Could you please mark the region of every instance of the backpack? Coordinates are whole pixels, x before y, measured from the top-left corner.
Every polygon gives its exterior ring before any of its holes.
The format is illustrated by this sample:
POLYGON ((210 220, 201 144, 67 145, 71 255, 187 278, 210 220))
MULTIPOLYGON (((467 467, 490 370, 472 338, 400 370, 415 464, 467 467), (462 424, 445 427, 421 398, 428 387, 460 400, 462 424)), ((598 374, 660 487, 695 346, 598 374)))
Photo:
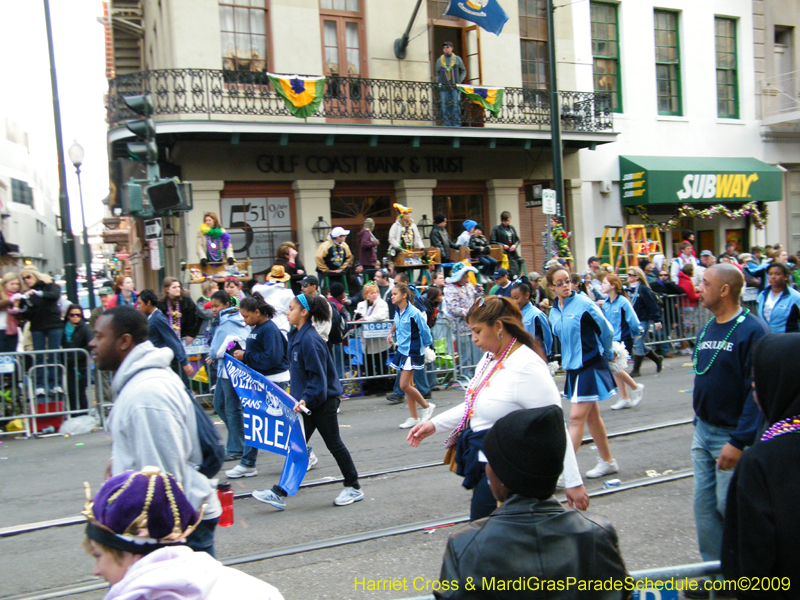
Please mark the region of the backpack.
POLYGON ((339 344, 343 342, 349 329, 349 325, 346 317, 333 303, 329 301, 331 309, 331 328, 328 339, 329 343, 334 344, 339 344))
POLYGON ((196 420, 198 437, 202 456, 202 462, 198 465, 197 470, 209 479, 213 478, 220 470, 224 462, 225 456, 225 447, 221 436, 211 420, 191 392, 187 389, 187 393, 194 408, 196 420))

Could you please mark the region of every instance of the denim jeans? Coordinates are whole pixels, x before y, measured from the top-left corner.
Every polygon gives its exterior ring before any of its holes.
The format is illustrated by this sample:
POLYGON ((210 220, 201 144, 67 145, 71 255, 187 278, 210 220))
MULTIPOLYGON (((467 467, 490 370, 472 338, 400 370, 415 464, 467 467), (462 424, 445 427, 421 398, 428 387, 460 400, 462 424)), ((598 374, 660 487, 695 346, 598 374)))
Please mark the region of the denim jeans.
POLYGON ((337 344, 329 343, 328 345, 335 367, 339 379, 343 379, 344 377, 345 366, 344 365, 345 357, 342 344, 337 344))
POLYGON ((8 335, 5 330, 0 330, 0 352, 16 352, 18 340, 18 334, 8 335))
MULTIPOLYGON (((328 450, 335 459, 344 479, 344 486, 359 489, 358 474, 350 454, 340 436, 337 413, 340 402, 339 397, 330 397, 322 405, 315 408, 309 416, 301 412, 304 426, 306 445, 315 431, 319 432, 328 450)), ((284 497, 288 494, 277 485, 271 489, 277 494, 284 497)))
MULTIPOLYGON (((432 387, 429 382, 427 370, 413 370, 413 379, 416 387, 420 394, 424 396, 430 393, 432 387)), ((396 378, 393 390, 393 394, 400 397, 404 397, 405 395, 400 386, 400 376, 401 372, 398 372, 396 378)))
POLYGON ((497 260, 489 256, 480 256, 479 260, 482 266, 482 274, 490 278, 492 277, 496 269, 498 264, 497 260))
POLYGON ((715 426, 696 418, 696 426, 691 449, 694 475, 694 513, 700 553, 704 561, 720 561, 720 555, 724 518, 728 488, 734 470, 718 470, 716 460, 721 450, 730 439, 733 428, 715 426))
POLYGON ((441 89, 440 94, 443 124, 444 126, 461 127, 460 106, 459 108, 460 94, 459 89, 454 86, 450 88, 441 89))
POLYGON ((214 518, 212 519, 205 519, 200 522, 197 527, 186 539, 186 545, 196 552, 204 551, 214 558, 216 558, 214 547, 214 532, 220 518, 214 518))
POLYGON ((633 346, 633 350, 635 355, 643 356, 647 353, 647 349, 645 346, 645 342, 648 335, 650 322, 648 321, 640 321, 643 333, 639 336, 634 338, 633 346))
POLYGON ((227 455, 243 455, 244 449, 243 409, 229 378, 218 378, 213 398, 214 409, 225 425, 228 433, 226 447, 227 455))
MULTIPOLYGON (((37 369, 37 375, 34 388, 44 388, 47 393, 57 386, 62 385, 58 375, 60 370, 59 367, 55 366, 58 361, 55 355, 51 354, 41 354, 36 356, 36 365, 54 365, 51 367, 47 367, 43 369, 37 369), (42 380, 46 378, 46 382, 42 380)), ((32 331, 31 333, 34 350, 55 350, 60 348, 64 329, 60 328, 41 331, 32 331)))

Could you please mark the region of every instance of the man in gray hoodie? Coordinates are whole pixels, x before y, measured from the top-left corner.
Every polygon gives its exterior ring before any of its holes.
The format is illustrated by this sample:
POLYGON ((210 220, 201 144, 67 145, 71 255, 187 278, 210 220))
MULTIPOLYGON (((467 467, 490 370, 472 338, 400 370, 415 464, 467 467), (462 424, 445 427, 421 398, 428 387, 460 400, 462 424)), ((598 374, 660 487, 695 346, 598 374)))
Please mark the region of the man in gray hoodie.
POLYGON ((156 348, 148 339, 148 326, 146 317, 136 309, 125 306, 109 309, 95 322, 93 339, 89 345, 97 367, 105 371, 113 371, 112 388, 116 398, 109 419, 109 428, 112 434, 112 455, 107 471, 108 478, 130 470, 140 471, 147 466, 154 466, 176 477, 195 510, 206 504, 202 522, 186 541, 195 551, 205 551, 214 556, 214 531, 221 512, 221 505, 209 479, 196 470, 202 459, 193 402, 179 377, 169 368, 174 354, 169 348, 156 348))

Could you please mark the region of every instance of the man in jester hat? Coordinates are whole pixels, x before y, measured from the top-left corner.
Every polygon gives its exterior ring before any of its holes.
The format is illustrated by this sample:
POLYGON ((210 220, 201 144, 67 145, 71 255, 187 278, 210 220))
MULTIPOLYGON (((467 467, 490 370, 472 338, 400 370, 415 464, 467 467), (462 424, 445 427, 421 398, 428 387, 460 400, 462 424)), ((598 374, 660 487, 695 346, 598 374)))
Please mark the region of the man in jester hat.
POLYGON ((459 90, 456 86, 464 81, 466 74, 466 70, 462 59, 453 53, 453 44, 447 40, 443 45, 443 53, 437 60, 435 66, 435 81, 439 86, 439 92, 442 110, 442 117, 444 126, 460 127, 461 123, 459 106, 460 96, 459 90))
POLYGON ((389 249, 390 255, 394 256, 399 252, 415 249, 424 249, 423 241, 418 229, 411 216, 412 208, 396 203, 392 206, 398 211, 399 215, 396 221, 392 225, 388 233, 389 249))
POLYGON ((206 212, 203 217, 203 222, 200 226, 197 237, 196 248, 197 254, 201 265, 205 266, 209 263, 222 263, 227 256, 227 264, 232 265, 234 262, 234 254, 229 234, 220 225, 217 215, 212 212, 206 212))
MULTIPOLYGON (((699 293, 700 304, 714 315, 697 336, 693 358, 694 383, 693 406, 696 415, 694 435, 691 450, 694 474, 694 512, 700 553, 704 561, 720 561, 723 527, 728 486, 738 461, 746 447, 754 443, 760 420, 760 411, 753 399, 751 351, 756 342, 768 332, 766 325, 751 312, 740 305, 740 293, 745 284, 742 272, 733 264, 718 264, 704 271, 699 293)), ((693 595, 687 590, 686 597, 703 597, 693 595)))

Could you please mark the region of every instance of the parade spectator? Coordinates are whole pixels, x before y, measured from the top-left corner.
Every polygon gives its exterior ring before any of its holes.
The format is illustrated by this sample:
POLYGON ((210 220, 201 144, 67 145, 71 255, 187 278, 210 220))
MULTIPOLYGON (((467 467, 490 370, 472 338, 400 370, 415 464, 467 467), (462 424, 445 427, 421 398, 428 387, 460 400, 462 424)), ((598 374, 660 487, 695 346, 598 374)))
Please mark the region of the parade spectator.
POLYGON ((306 275, 305 267, 299 257, 296 245, 292 241, 282 242, 277 251, 276 255, 275 265, 283 267, 285 273, 289 275, 291 283, 291 289, 294 295, 301 293, 300 282, 306 275))
POLYGON ((242 301, 246 296, 244 292, 242 282, 236 277, 232 276, 228 276, 224 278, 223 289, 231 298, 231 305, 234 307, 238 307, 242 301))
POLYGON ((450 240, 448 232, 446 228, 447 222, 445 215, 439 213, 434 216, 434 225, 429 236, 431 248, 439 248, 441 255, 441 263, 449 263, 451 260, 451 250, 457 250, 458 244, 454 243, 450 240))
POLYGON ((375 272, 374 281, 378 289, 380 299, 388 304, 390 301, 390 291, 394 284, 393 280, 389 278, 387 272, 383 269, 379 269, 375 272))
POLYGON ((523 281, 524 277, 514 282, 511 292, 511 298, 516 304, 521 312, 524 329, 542 345, 544 351, 545 357, 550 357, 552 349, 552 344, 553 340, 552 333, 547 315, 532 303, 531 295, 532 291, 530 286, 527 282, 523 281))
POLYGON ((453 53, 453 44, 445 40, 442 50, 442 54, 435 63, 435 82, 438 88, 441 105, 443 126, 461 127, 460 105, 461 97, 457 84, 463 83, 466 76, 466 69, 462 59, 453 53))
MULTIPOLYGON (((429 421, 423 421, 412 429, 407 438, 414 448, 425 438, 437 432, 451 432, 444 445, 454 449, 454 459, 457 466, 456 473, 464 477, 463 487, 473 491, 470 510, 470 520, 482 519, 492 513, 497 506, 486 477, 486 459, 482 451, 484 436, 499 419, 518 409, 531 409, 549 406, 560 407, 560 395, 542 354, 541 349, 523 327, 519 309, 509 298, 490 296, 471 307, 467 317, 478 347, 485 352, 467 388, 464 404, 456 406, 429 421)), ((565 444, 554 453, 564 468, 569 505, 585 510, 590 500, 583 484, 572 447, 565 444)), ((567 436, 562 419, 556 428, 565 441, 567 436)))
POLYGON ((489 295, 494 295, 506 297, 510 297, 512 286, 512 282, 509 277, 509 271, 503 268, 496 269, 492 276, 496 284, 489 290, 489 295))
POLYGON ((66 372, 67 388, 70 410, 85 410, 89 408, 86 392, 88 382, 87 355, 90 351, 89 343, 93 335, 92 330, 84 319, 82 308, 77 304, 70 304, 65 314, 64 321, 64 330, 61 347, 65 349, 83 350, 86 352, 65 353, 62 357, 66 372))
POLYGON ((614 331, 598 306, 587 298, 571 291, 569 284, 569 273, 563 266, 550 268, 546 276, 547 281, 557 298, 548 316, 554 336, 559 338, 562 355, 562 366, 567 372, 564 395, 572 403, 569 422, 569 431, 575 453, 580 448, 587 423, 599 453, 597 465, 585 474, 591 479, 618 472, 618 465, 611 453, 605 426, 601 416, 598 402, 614 396, 617 390, 607 361, 613 358, 612 346, 614 331))
POLYGON ((445 285, 445 275, 444 271, 437 271, 433 278, 432 282, 432 286, 437 287, 443 292, 445 285))
MULTIPOLYGON (((327 309, 327 315, 323 318, 318 318, 312 314, 311 321, 313 326, 323 340, 327 344, 332 326, 332 314, 329 303, 326 303, 327 309)), ((313 276, 306 276, 301 282, 301 287, 303 294, 309 297, 315 297, 319 295, 319 282, 317 278, 313 276)), ((325 312, 325 307, 322 307, 321 311, 325 312)))
POLYGON ((220 225, 219 219, 216 214, 212 212, 206 212, 203 216, 203 223, 200 225, 196 240, 196 252, 202 268, 209 263, 214 263, 218 264, 227 261, 227 265, 233 265, 235 261, 233 247, 231 243, 230 235, 220 225))
POLYGON ((728 242, 725 247, 725 252, 719 256, 719 260, 721 263, 724 256, 730 259, 733 264, 738 264, 738 260, 739 254, 735 249, 736 247, 734 243, 728 242))
POLYGON ((757 315, 766 322, 771 332, 776 333, 800 332, 799 322, 800 318, 800 292, 789 287, 788 283, 792 273, 786 264, 779 262, 774 262, 769 265, 767 272, 769 287, 759 294, 757 302, 757 315))
POLYGON ((462 247, 460 246, 468 247, 469 243, 472 233, 473 229, 478 225, 476 221, 470 219, 466 219, 462 224, 464 229, 458 237, 456 243, 457 246, 462 247))
POLYGON ((339 378, 343 379, 345 375, 344 353, 343 346, 346 340, 346 334, 349 328, 348 323, 350 316, 347 307, 350 303, 343 285, 339 283, 333 283, 324 295, 325 295, 330 305, 331 311, 331 328, 327 342, 328 348, 331 353, 339 378))
POLYGON ((106 286, 102 286, 97 292, 98 297, 99 295, 101 305, 96 307, 90 312, 89 325, 93 328, 97 320, 107 309, 112 308, 111 304, 113 300, 113 288, 106 286))
MULTIPOLYGON (((800 559, 800 529, 795 508, 787 499, 797 498, 800 493, 800 478, 796 467, 800 459, 800 436, 795 435, 800 421, 800 380, 795 362, 785 358, 800 356, 800 333, 787 334, 767 334, 754 345, 752 356, 754 387, 753 399, 758 403, 769 427, 759 442, 744 452, 737 464, 729 485, 722 540, 721 555, 722 572, 727 579, 735 581, 741 577, 760 581, 764 578, 795 577, 800 559)), ((775 589, 754 592, 738 587, 737 598, 791 597, 795 592, 781 594, 775 589)))
POLYGON ((346 271, 353 263, 353 256, 349 247, 345 240, 351 232, 341 227, 334 227, 326 240, 320 244, 315 255, 315 261, 319 280, 327 279, 329 285, 337 281, 344 284, 346 271))
POLYGON ((570 285, 572 290, 585 296, 589 298, 590 300, 595 301, 592 289, 591 291, 591 286, 587 287, 584 281, 584 277, 579 273, 571 273, 570 280, 570 285))
MULTIPOLYGON (((337 414, 341 400, 342 388, 326 345, 311 323, 312 318, 325 319, 329 313, 330 308, 325 298, 320 296, 312 297, 302 294, 290 302, 289 323, 296 328, 290 333, 288 343, 288 354, 290 365, 290 387, 292 396, 298 401, 295 409, 303 420, 306 444, 317 429, 328 450, 335 459, 343 477, 344 488, 334 501, 337 506, 350 505, 365 498, 359 484, 357 471, 350 454, 340 436, 337 414), (300 406, 308 407, 310 414, 303 413, 300 406)), ((276 484, 270 489, 252 492, 253 498, 281 510, 285 510, 287 493, 276 484)), ((312 457, 309 453, 309 466, 312 457)))
POLYGON ((661 312, 654 294, 650 288, 647 278, 641 268, 635 267, 629 267, 627 277, 627 282, 630 301, 640 322, 643 333, 634 339, 633 352, 634 367, 629 376, 638 378, 644 357, 650 358, 657 365, 657 373, 662 372, 663 358, 657 355, 652 348, 646 348, 645 343, 649 330, 650 324, 653 323, 655 332, 662 331, 661 312))
MULTIPOLYGON (((83 516, 87 518, 86 537, 82 546, 95 560, 93 574, 106 580, 111 585, 104 600, 117 600, 182 598, 196 600, 220 600, 232 597, 245 597, 263 600, 284 600, 276 588, 256 578, 226 566, 205 553, 196 553, 186 546, 186 541, 200 523, 200 517, 181 487, 180 479, 149 465, 138 472, 133 470, 120 473, 105 482, 92 502, 88 497, 83 516)), ((86 486, 87 497, 90 493, 87 482, 86 486)))
MULTIPOLYGON (((275 309, 276 315, 271 319, 286 338, 290 330, 287 314, 289 309, 290 302, 294 295, 290 289, 286 288, 286 282, 288 279, 288 275, 279 265, 275 265, 266 277, 266 281, 260 284, 254 285, 251 291, 251 295, 260 294, 264 301, 275 309)), ((309 279, 316 281, 315 277, 311 276, 309 279)))
POLYGON ((186 354, 184 347, 180 340, 175 334, 175 330, 170 324, 165 316, 158 307, 158 300, 153 290, 144 290, 140 293, 137 309, 147 317, 148 327, 148 338, 155 348, 168 348, 173 352, 173 358, 170 363, 173 371, 181 377, 191 378, 194 372, 186 354))
POLYGON ((400 424, 400 428, 408 429, 423 421, 429 420, 435 410, 435 404, 427 402, 418 389, 413 386, 413 372, 425 370, 424 358, 425 348, 432 344, 432 339, 426 318, 413 304, 413 293, 407 284, 399 283, 391 290, 392 302, 396 307, 393 324, 387 340, 391 345, 396 340, 397 350, 391 361, 391 367, 400 372, 400 387, 408 403, 410 415, 408 419, 400 424), (417 404, 422 408, 418 417, 417 404))
POLYGON ((680 254, 672 262, 670 266, 670 277, 673 283, 679 284, 679 274, 688 263, 694 266, 700 265, 694 255, 694 250, 692 244, 685 241, 680 245, 680 254))
POLYGON ((162 297, 158 300, 158 307, 166 318, 174 334, 179 338, 185 338, 186 344, 191 344, 199 329, 200 325, 196 307, 190 296, 184 291, 179 279, 172 277, 165 277, 162 283, 163 287, 162 297))
POLYGON ((694 247, 695 241, 695 234, 691 231, 685 231, 683 237, 682 245, 685 244, 689 244, 691 247, 691 255, 696 259, 697 255, 696 255, 694 247))
MULTIPOLYGON (((734 265, 720 264, 706 270, 700 289, 700 301, 714 316, 698 335, 693 358, 694 381, 693 404, 695 415, 695 430, 691 448, 694 476, 694 512, 700 553, 704 561, 719 561, 727 491, 733 471, 745 448, 753 444, 759 422, 759 411, 752 397, 752 348, 768 331, 764 323, 748 310, 743 310, 738 300, 745 281, 734 265)), ((688 590, 684 593, 691 598, 693 593, 688 590)))
POLYGON ((511 213, 504 210, 501 214, 501 224, 494 227, 491 233, 490 240, 492 244, 498 244, 502 246, 509 263, 509 272, 514 279, 519 276, 521 272, 521 259, 517 251, 520 243, 520 239, 511 223, 511 213))
MULTIPOLYGON (((20 272, 23 288, 20 310, 25 320, 29 322, 34 351, 55 350, 60 348, 63 335, 63 327, 61 311, 59 306, 61 295, 60 289, 50 276, 42 273, 32 267, 25 267, 20 272)), ((36 396, 40 397, 50 394, 63 394, 64 390, 58 377, 59 371, 54 365, 36 369, 34 388, 36 396)), ((58 362, 54 354, 36 354, 36 366, 53 365, 58 362)))
POLYGON ((395 203, 393 206, 399 213, 397 220, 393 223, 389 231, 388 238, 390 256, 395 256, 399 253, 416 249, 424 249, 423 241, 418 229, 411 216, 412 208, 395 203))
POLYGON ((503 599, 515 596, 530 598, 549 597, 547 592, 515 592, 488 588, 486 583, 493 580, 511 581, 530 580, 539 582, 594 581, 609 582, 608 592, 587 593, 576 588, 552 594, 560 598, 629 598, 631 593, 620 591, 629 577, 619 547, 617 534, 606 517, 565 510, 553 495, 559 475, 564 467, 563 457, 571 445, 563 434, 563 414, 557 405, 511 412, 497 421, 483 439, 483 451, 487 459, 486 476, 494 499, 500 505, 487 519, 469 524, 449 536, 440 576, 441 582, 458 582, 458 589, 444 589, 434 592, 435 598, 456 599, 503 599))
POLYGON ((19 338, 19 327, 16 315, 19 314, 22 297, 21 293, 22 283, 18 274, 13 272, 7 272, 0 281, 0 352, 16 352, 19 338))
POLYGON ((475 268, 460 261, 453 266, 450 276, 445 279, 446 283, 444 292, 445 316, 449 322, 455 335, 461 364, 468 367, 467 376, 472 376, 474 368, 483 353, 472 343, 471 330, 466 320, 466 315, 475 302, 476 294, 475 286, 469 281, 468 273, 478 273, 475 268))
POLYGON ((214 410, 226 426, 227 434, 225 462, 240 461, 245 449, 243 425, 243 411, 241 403, 231 383, 224 366, 224 355, 236 348, 245 347, 250 330, 237 307, 230 307, 230 297, 226 292, 217 290, 210 299, 211 310, 219 322, 210 341, 209 353, 206 361, 207 369, 216 373, 217 384, 214 390, 213 399, 214 410))
POLYGON ((110 302, 109 308, 116 306, 136 306, 138 295, 134 288, 134 282, 132 278, 128 276, 118 275, 115 279, 114 285, 112 287, 114 294, 110 302))
POLYGON ((594 272, 601 268, 601 261, 599 257, 595 256, 591 256, 587 261, 588 268, 592 272, 594 272))
MULTIPOLYGON (((288 389, 290 379, 287 340, 272 320, 275 315, 275 309, 264 301, 260 294, 256 293, 241 302, 239 309, 244 324, 250 328, 245 347, 232 350, 233 357, 285 390, 288 389)), ((258 451, 256 447, 246 446, 239 464, 224 473, 229 479, 257 476, 256 461, 258 451)), ((243 419, 236 419, 236 426, 242 428, 235 432, 244 445, 244 426, 243 419)), ((311 453, 308 461, 311 463, 311 453)))
MULTIPOLYGON (((698 305, 699 296, 696 289, 694 281, 694 265, 688 262, 681 270, 678 275, 678 285, 687 297, 679 299, 680 307, 681 331, 681 337, 690 337, 696 335, 696 309, 698 305)), ((682 355, 690 355, 691 351, 687 342, 681 342, 682 348, 679 353, 682 355)))
POLYGON ((201 293, 196 302, 197 314, 201 324, 197 335, 202 336, 207 334, 209 327, 215 316, 210 307, 210 298, 213 293, 219 290, 218 284, 212 280, 208 279, 201 283, 201 293))
POLYGON ((167 348, 156 348, 148 339, 148 322, 144 314, 130 307, 113 307, 98 319, 90 345, 98 369, 114 372, 112 383, 115 400, 107 426, 112 435, 111 454, 107 475, 112 477, 130 470, 140 470, 151 465, 174 475, 195 511, 206 505, 202 520, 187 540, 187 544, 196 551, 205 551, 214 556, 214 531, 221 512, 220 502, 208 478, 198 471, 196 465, 202 464, 202 452, 200 447, 193 400, 179 377, 169 368, 174 354, 167 348))
MULTIPOLYGON (((386 302, 380 298, 380 293, 376 284, 369 284, 362 289, 364 299, 357 305, 354 315, 355 321, 373 322, 389 321, 389 308, 386 302)), ((389 358, 388 353, 390 345, 385 338, 381 337, 363 340, 363 346, 365 369, 365 375, 369 378, 388 374, 387 363, 389 358)), ((378 380, 368 379, 364 381, 365 392, 377 393, 385 391, 386 383, 385 379, 378 380)))
POLYGON ((619 277, 615 274, 609 274, 604 281, 602 291, 609 299, 599 301, 603 314, 614 330, 614 358, 609 365, 620 394, 620 400, 611 406, 612 410, 630 408, 638 405, 643 400, 644 384, 637 384, 624 369, 627 365, 627 359, 633 352, 633 338, 641 335, 641 325, 634 309, 629 300, 619 277), (630 399, 626 388, 632 389, 630 399), (624 347, 619 347, 620 342, 624 347))
POLYGON ((358 261, 364 268, 369 277, 380 265, 377 256, 377 249, 379 242, 373 232, 375 225, 374 219, 366 218, 362 228, 357 235, 358 257, 358 261))
POLYGON ((541 284, 541 274, 535 271, 531 271, 528 276, 528 283, 531 288, 531 301, 543 311, 547 308, 549 308, 549 300, 545 288, 541 284))
POLYGON ((469 243, 470 255, 473 260, 477 259, 482 267, 482 273, 487 279, 492 277, 498 264, 497 260, 490 256, 491 251, 488 240, 485 238, 479 225, 477 225, 473 228, 469 243))

